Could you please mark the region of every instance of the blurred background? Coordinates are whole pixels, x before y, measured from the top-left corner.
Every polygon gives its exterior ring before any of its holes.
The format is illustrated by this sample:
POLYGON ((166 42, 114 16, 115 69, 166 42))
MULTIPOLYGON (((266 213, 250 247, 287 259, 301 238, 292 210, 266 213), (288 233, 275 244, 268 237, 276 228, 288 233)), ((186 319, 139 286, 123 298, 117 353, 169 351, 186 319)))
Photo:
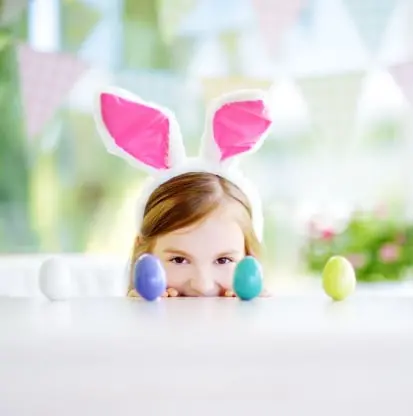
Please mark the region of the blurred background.
POLYGON ((109 84, 126 88, 146 99, 171 108, 179 120, 189 154, 196 154, 204 124, 205 108, 213 97, 233 89, 257 87, 270 90, 276 117, 274 129, 259 153, 245 161, 244 168, 255 181, 264 200, 266 222, 265 241, 265 265, 271 275, 287 280, 319 273, 327 258, 334 253, 347 256, 357 269, 359 280, 370 282, 408 279, 413 262, 413 50, 413 0, 0 0, 0 254, 7 255, 62 252, 114 254, 129 257, 135 230, 135 205, 144 176, 128 164, 106 152, 94 126, 92 109, 95 92, 109 84))

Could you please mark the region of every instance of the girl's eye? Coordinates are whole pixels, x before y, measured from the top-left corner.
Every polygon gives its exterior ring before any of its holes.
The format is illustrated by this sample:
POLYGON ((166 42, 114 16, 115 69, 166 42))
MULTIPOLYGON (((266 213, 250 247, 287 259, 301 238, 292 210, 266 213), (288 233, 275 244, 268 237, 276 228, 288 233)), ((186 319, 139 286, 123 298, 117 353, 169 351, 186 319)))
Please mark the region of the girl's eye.
POLYGON ((173 257, 170 261, 173 263, 179 264, 183 264, 187 263, 187 261, 184 257, 176 256, 177 257, 173 257))
POLYGON ((231 263, 233 262, 233 259, 226 257, 221 257, 216 260, 217 264, 222 264, 220 265, 231 263))

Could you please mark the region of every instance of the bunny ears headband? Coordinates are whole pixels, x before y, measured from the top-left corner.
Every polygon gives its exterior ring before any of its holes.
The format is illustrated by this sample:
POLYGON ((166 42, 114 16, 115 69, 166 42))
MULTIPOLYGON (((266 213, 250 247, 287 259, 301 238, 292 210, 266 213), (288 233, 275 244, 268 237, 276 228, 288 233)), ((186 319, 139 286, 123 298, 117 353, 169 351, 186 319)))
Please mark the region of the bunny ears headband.
POLYGON ((186 154, 179 126, 175 117, 169 110, 143 100, 130 92, 117 88, 108 88, 98 94, 95 112, 95 120, 100 134, 108 151, 113 154, 123 158, 150 175, 150 180, 145 186, 138 202, 138 230, 143 218, 144 209, 151 194, 161 184, 178 175, 189 172, 210 172, 221 176, 232 182, 243 191, 251 204, 253 225, 258 238, 262 240, 263 220, 260 198, 254 187, 236 166, 236 161, 242 156, 258 149, 267 135, 272 122, 266 94, 256 90, 246 90, 224 95, 213 102, 208 112, 199 157, 189 158, 186 154))

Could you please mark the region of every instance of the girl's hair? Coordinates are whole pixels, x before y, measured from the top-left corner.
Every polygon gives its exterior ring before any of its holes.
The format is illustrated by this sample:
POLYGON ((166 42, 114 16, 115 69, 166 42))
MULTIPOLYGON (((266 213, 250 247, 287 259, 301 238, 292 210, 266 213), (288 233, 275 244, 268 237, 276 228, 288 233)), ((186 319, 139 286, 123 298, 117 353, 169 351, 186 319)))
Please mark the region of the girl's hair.
POLYGON ((260 244, 253 229, 251 207, 244 193, 233 183, 215 174, 204 172, 192 172, 179 175, 160 185, 151 195, 144 209, 144 216, 140 232, 135 239, 132 252, 129 290, 133 289, 133 267, 137 259, 144 253, 150 253, 154 246, 156 238, 173 231, 196 224, 203 220, 216 209, 224 203, 235 203, 239 208, 234 208, 234 213, 243 231, 245 238, 245 250, 247 255, 259 257, 260 253, 260 244))

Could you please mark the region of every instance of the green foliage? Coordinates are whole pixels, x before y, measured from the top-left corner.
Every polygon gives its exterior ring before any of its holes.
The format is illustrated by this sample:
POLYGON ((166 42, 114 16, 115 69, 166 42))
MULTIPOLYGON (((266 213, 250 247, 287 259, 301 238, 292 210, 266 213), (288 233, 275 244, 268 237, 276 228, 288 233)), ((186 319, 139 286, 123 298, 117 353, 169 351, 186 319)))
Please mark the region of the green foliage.
POLYGON ((156 1, 152 0, 124 0, 123 29, 123 63, 126 68, 135 69, 170 69, 171 63, 169 51, 161 35, 160 27, 161 23, 160 18, 160 11, 156 1))
POLYGON ((336 233, 332 230, 312 228, 305 251, 305 256, 309 270, 313 272, 320 273, 328 259, 334 255, 340 255, 345 257, 352 263, 356 270, 358 280, 368 282, 384 280, 402 280, 413 265, 413 225, 391 216, 383 216, 376 213, 367 213, 363 214, 357 213, 351 218, 343 232, 336 233))
POLYGON ((11 30, 0 29, 0 111, 1 115, 0 132, 0 251, 23 251, 36 249, 34 236, 30 224, 28 207, 30 198, 29 191, 29 173, 27 156, 28 152, 28 145, 25 135, 19 91, 18 70, 14 40, 11 30))

